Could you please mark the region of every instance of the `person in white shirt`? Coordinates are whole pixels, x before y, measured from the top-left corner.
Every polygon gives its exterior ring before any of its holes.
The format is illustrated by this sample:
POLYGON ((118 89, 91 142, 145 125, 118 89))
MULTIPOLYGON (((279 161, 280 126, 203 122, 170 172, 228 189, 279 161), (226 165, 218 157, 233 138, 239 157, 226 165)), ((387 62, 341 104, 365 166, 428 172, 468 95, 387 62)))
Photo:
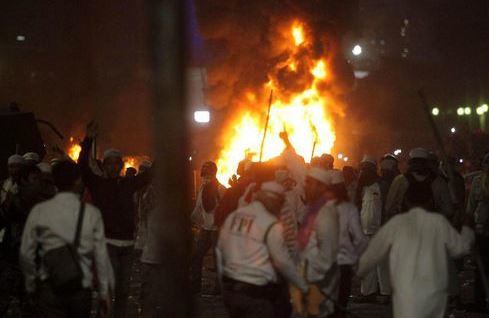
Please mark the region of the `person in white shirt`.
MULTIPOLYGON (((464 226, 459 234, 444 216, 437 213, 428 211, 426 207, 432 205, 432 198, 430 184, 427 184, 424 189, 417 187, 409 187, 405 195, 413 205, 406 213, 397 215, 381 228, 370 242, 366 251, 361 257, 357 274, 361 276, 365 276, 386 258, 388 258, 392 279, 393 293, 392 297, 394 318, 444 318, 447 304, 449 279, 448 272, 449 257, 459 257, 470 252, 471 246, 474 241, 474 231, 468 226, 464 226)), ((469 217, 465 225, 469 225, 469 217)))
POLYGON ((38 293, 40 311, 43 317, 90 317, 93 282, 94 275, 98 281, 98 290, 103 314, 109 312, 114 281, 113 273, 107 250, 103 223, 100 211, 90 204, 85 204, 85 212, 81 229, 80 242, 78 250, 79 262, 83 274, 82 283, 82 289, 66 294, 56 294, 49 283, 49 277, 42 260, 44 255, 51 250, 73 242, 81 205, 80 196, 83 186, 81 179, 81 173, 75 163, 69 161, 65 161, 56 165, 53 171, 53 175, 56 185, 60 192, 52 199, 36 205, 32 210, 27 220, 23 233, 20 254, 20 261, 25 278, 26 289, 29 294, 38 293), (41 265, 38 269, 36 264, 37 252, 41 260, 41 265), (95 268, 96 274, 92 273, 92 268, 95 268))
MULTIPOLYGON (((376 160, 369 156, 365 156, 361 163, 359 181, 357 192, 357 202, 360 212, 362 228, 365 235, 370 239, 380 229, 382 220, 382 199, 376 160)), ((362 296, 356 299, 356 302, 375 302, 377 298, 377 294, 380 286, 380 294, 386 298, 391 292, 388 269, 381 264, 361 281, 361 292, 362 296)))
MULTIPOLYGON (((192 223, 197 227, 198 231, 195 240, 195 245, 192 252, 191 260, 190 275, 192 294, 200 294, 202 287, 202 269, 205 256, 209 250, 214 250, 217 240, 218 235, 217 228, 214 221, 214 214, 223 195, 224 195, 225 187, 221 185, 216 176, 218 169, 214 162, 209 161, 204 163, 201 169, 202 184, 196 200, 195 207, 191 215, 192 223)), ((217 293, 217 289, 212 292, 217 293)))
POLYGON ((344 183, 343 172, 334 170, 329 173, 331 173, 331 183, 326 192, 326 196, 334 209, 336 209, 338 217, 339 233, 337 261, 340 272, 340 276, 338 302, 339 306, 335 307, 335 317, 346 317, 346 313, 344 310, 347 306, 349 297, 351 293, 351 286, 354 273, 353 267, 357 264, 360 257, 367 247, 368 243, 368 238, 364 235, 360 220, 360 215, 358 210, 354 204, 350 202, 348 193, 344 183))
POLYGON ((230 214, 227 218, 221 229, 216 251, 218 256, 223 285, 223 296, 224 302, 231 318, 238 317, 283 317, 283 309, 280 305, 284 303, 282 286, 278 283, 281 276, 305 293, 308 289, 307 283, 299 274, 284 241, 283 227, 277 219, 284 201, 284 188, 276 182, 264 182, 256 195, 256 199, 248 205, 238 209, 230 214))

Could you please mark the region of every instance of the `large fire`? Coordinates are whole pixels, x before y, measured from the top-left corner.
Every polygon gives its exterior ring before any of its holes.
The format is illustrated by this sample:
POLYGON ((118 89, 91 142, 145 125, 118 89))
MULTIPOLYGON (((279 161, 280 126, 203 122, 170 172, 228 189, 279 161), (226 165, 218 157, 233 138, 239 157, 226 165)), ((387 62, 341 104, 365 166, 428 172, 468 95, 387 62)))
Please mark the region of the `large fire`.
POLYGON ((242 105, 239 105, 238 110, 225 128, 223 138, 223 147, 219 155, 217 162, 219 169, 218 179, 225 185, 231 175, 235 173, 239 162, 244 159, 246 155, 251 156, 253 161, 258 161, 260 157, 260 151, 268 106, 262 101, 273 89, 273 101, 271 107, 268 129, 262 155, 262 160, 268 160, 281 154, 285 147, 284 143, 279 136, 280 132, 286 131, 292 144, 296 150, 308 163, 312 156, 331 152, 335 142, 335 134, 331 114, 334 101, 327 92, 328 82, 332 80, 331 75, 328 71, 328 61, 325 57, 313 58, 313 45, 307 36, 307 26, 299 21, 293 21, 286 31, 287 47, 288 57, 285 62, 277 63, 273 73, 268 76, 269 80, 259 92, 247 92, 243 98, 242 105), (276 84, 278 70, 288 68, 289 75, 299 77, 305 84, 301 86, 306 88, 300 91, 288 90, 276 84), (257 104, 264 106, 259 110, 251 106, 257 104))
POLYGON ((74 137, 70 137, 70 145, 67 152, 68 155, 72 160, 77 161, 79 157, 81 151, 81 147, 79 143, 75 142, 75 141, 74 137))

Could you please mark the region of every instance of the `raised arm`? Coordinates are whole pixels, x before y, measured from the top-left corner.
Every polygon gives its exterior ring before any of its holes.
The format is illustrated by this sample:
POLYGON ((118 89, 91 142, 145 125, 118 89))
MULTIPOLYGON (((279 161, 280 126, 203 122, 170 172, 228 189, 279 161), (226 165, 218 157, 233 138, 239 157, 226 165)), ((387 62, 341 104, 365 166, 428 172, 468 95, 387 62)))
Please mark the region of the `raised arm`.
POLYGON ((91 187, 99 176, 93 173, 90 167, 89 161, 90 151, 94 139, 98 133, 98 129, 96 125, 92 122, 87 125, 87 130, 85 139, 81 142, 81 150, 78 161, 78 164, 82 172, 83 180, 87 187, 91 187))

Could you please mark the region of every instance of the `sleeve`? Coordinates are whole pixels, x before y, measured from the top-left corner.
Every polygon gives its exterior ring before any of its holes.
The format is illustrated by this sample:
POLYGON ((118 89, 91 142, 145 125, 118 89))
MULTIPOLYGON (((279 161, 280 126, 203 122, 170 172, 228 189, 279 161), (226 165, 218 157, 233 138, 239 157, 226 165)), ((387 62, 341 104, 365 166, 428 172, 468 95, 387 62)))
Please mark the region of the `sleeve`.
POLYGON ((364 235, 361 224, 358 209, 352 204, 348 211, 349 215, 349 219, 348 230, 354 246, 358 255, 361 255, 366 249, 368 245, 368 238, 364 235))
POLYGON ((36 260, 36 252, 38 248, 38 243, 36 230, 36 226, 38 222, 39 218, 39 212, 37 207, 34 208, 28 217, 23 232, 20 250, 20 255, 19 259, 22 270, 24 274, 25 280, 25 286, 28 293, 34 292, 36 288, 36 280, 37 276, 36 265, 35 258, 36 260))
POLYGON ((290 254, 284 241, 283 234, 283 227, 278 223, 271 228, 266 239, 267 246, 270 253, 271 258, 276 269, 291 283, 298 288, 303 292, 307 292, 308 286, 304 278, 300 276, 298 271, 292 259, 290 254))
POLYGON ((460 234, 450 223, 443 217, 444 225, 444 230, 447 235, 447 241, 446 243, 447 249, 451 257, 456 258, 463 256, 469 253, 471 249, 471 247, 475 240, 475 235, 473 230, 466 226, 463 226, 460 234))
POLYGON ((86 137, 81 144, 81 150, 78 161, 78 164, 81 170, 83 179, 84 182, 89 189, 91 189, 99 176, 93 173, 90 167, 90 158, 89 160, 91 146, 93 141, 91 138, 86 137))
POLYGON ((99 281, 99 292, 101 297, 106 297, 109 295, 109 291, 114 291, 114 276, 112 266, 108 254, 105 237, 104 230, 104 226, 100 212, 96 210, 96 216, 94 230, 94 248, 95 268, 97 272, 97 276, 99 281))
POLYGON ((328 209, 320 211, 315 227, 318 249, 318 255, 314 260, 310 260, 310 266, 313 266, 322 273, 326 273, 336 261, 337 257, 338 237, 339 236, 338 229, 339 228, 337 215, 329 206, 328 209))
POLYGON ((396 231, 396 219, 394 218, 385 225, 377 232, 369 243, 367 248, 365 252, 360 259, 359 266, 357 273, 358 277, 362 277, 371 271, 386 257, 390 250, 392 243, 392 241, 396 231))
POLYGON ((153 177, 154 165, 154 163, 151 168, 150 168, 144 172, 133 177, 134 181, 134 191, 137 191, 145 187, 151 183, 153 177))

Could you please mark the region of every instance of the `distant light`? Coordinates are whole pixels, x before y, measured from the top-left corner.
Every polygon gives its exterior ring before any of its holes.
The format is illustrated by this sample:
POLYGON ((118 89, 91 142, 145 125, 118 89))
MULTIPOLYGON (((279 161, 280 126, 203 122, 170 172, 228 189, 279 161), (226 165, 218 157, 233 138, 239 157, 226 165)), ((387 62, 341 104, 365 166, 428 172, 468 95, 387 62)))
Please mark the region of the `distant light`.
POLYGON ((339 153, 338 155, 338 159, 342 159, 344 157, 342 153, 339 153))
POLYGON ((210 121, 210 112, 208 111, 195 111, 194 114, 194 121, 198 123, 209 123, 210 121))
POLYGON ((434 116, 438 116, 440 112, 439 108, 435 107, 432 109, 432 115, 434 116))
POLYGON ((349 158, 347 157, 343 157, 344 162, 348 162, 349 158))
POLYGON ((457 110, 457 115, 461 116, 464 115, 464 109, 463 107, 459 107, 457 110))
POLYGON ((192 161, 193 159, 191 155, 189 158, 189 161, 192 161))
POLYGON ((456 133, 456 128, 454 127, 452 127, 450 131, 451 131, 452 134, 456 133))
POLYGON ((481 104, 481 108, 485 111, 483 112, 488 112, 489 110, 489 106, 487 104, 483 104, 482 106, 481 104))
POLYGON ((369 72, 367 71, 358 70, 354 70, 354 75, 356 79, 361 79, 366 78, 369 74, 369 72))
POLYGON ((354 46, 352 50, 353 55, 358 56, 362 54, 362 50, 363 51, 361 46, 357 44, 357 45, 354 46))
POLYGON ((17 41, 21 42, 25 41, 26 37, 23 35, 17 35, 16 38, 17 41))
POLYGON ((464 112, 465 115, 470 115, 471 113, 471 108, 469 107, 465 107, 464 112))
POLYGON ((464 159, 459 159, 459 163, 462 164, 464 161, 464 159))
POLYGON ((477 107, 476 111, 477 115, 483 115, 485 112, 483 108, 481 107, 477 107))
POLYGON ((401 149, 397 149, 393 152, 395 156, 397 156, 401 154, 402 152, 402 150, 401 149))

